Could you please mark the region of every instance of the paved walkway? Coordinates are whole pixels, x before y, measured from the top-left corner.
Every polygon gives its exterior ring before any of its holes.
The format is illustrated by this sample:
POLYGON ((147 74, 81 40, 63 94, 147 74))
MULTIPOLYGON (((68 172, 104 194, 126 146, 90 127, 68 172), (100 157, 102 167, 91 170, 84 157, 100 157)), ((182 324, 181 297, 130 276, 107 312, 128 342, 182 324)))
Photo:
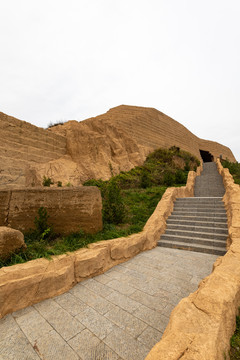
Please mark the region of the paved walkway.
POLYGON ((155 343, 159 341, 168 322, 171 311, 181 299, 197 289, 198 282, 210 273, 214 262, 217 256, 174 249, 157 248, 142 253, 125 263, 118 265, 101 275, 78 284, 67 293, 6 316, 0 320, 0 360, 7 360, 78 360, 103 360, 108 359, 143 360, 155 343))

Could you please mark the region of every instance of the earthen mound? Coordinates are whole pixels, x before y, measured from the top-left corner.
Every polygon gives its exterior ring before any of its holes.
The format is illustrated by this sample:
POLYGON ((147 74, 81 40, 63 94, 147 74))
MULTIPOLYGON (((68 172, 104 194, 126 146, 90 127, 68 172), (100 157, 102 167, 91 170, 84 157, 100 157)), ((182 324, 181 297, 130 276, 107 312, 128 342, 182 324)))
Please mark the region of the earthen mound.
POLYGON ((200 139, 179 123, 156 109, 122 105, 109 110, 105 114, 79 122, 73 121, 44 130, 27 123, 0 113, 0 125, 5 137, 4 142, 1 146, 1 154, 5 168, 0 172, 6 176, 1 178, 0 183, 4 186, 32 186, 41 185, 43 176, 51 177, 54 182, 60 181, 64 184, 69 183, 73 185, 79 185, 91 178, 107 180, 113 171, 114 175, 122 171, 127 171, 136 166, 142 164, 149 153, 159 147, 168 148, 172 146, 176 146, 191 153, 200 159, 207 160, 213 160, 220 156, 227 158, 231 161, 236 161, 230 149, 216 142, 200 139), (14 139, 11 133, 14 129, 14 139))

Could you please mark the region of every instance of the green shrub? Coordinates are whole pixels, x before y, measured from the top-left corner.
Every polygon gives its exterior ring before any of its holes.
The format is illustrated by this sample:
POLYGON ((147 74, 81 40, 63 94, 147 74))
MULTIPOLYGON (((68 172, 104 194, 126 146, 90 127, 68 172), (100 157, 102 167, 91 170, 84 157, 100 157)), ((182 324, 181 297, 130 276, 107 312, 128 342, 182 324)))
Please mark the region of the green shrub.
POLYGON ((174 174, 168 171, 167 170, 164 174, 164 176, 163 181, 164 185, 171 186, 173 185, 175 181, 175 177, 174 174))
POLYGON ((50 187, 51 184, 55 184, 54 183, 50 177, 48 177, 44 176, 43 179, 42 185, 48 187, 50 187))
POLYGON ((115 180, 111 179, 108 183, 108 184, 105 190, 103 201, 103 221, 106 222, 114 224, 119 224, 124 222, 125 214, 125 209, 122 196, 121 195, 120 189, 115 180))
POLYGON ((176 184, 185 184, 187 180, 187 173, 182 170, 177 170, 175 174, 175 180, 176 184))
POLYGON ((48 224, 49 216, 46 209, 47 208, 41 207, 38 210, 38 216, 35 217, 34 221, 35 227, 34 234, 42 240, 44 240, 51 237, 53 234, 53 232, 51 226, 48 224))
POLYGON ((60 181, 58 181, 57 184, 58 187, 62 187, 62 182, 60 181))
POLYGON ((100 179, 98 180, 94 179, 90 179, 83 183, 84 186, 96 186, 100 189, 102 197, 104 197, 105 187, 106 189, 106 183, 108 182, 104 182, 104 181, 100 179))
POLYGON ((186 160, 184 168, 185 171, 190 171, 190 165, 189 160, 186 160))
POLYGON ((150 187, 152 184, 149 174, 145 171, 143 171, 141 175, 140 182, 140 187, 144 189, 150 187))
POLYGON ((240 184, 240 163, 236 162, 231 162, 227 159, 225 160, 221 160, 222 165, 224 168, 228 168, 230 173, 233 177, 234 181, 236 184, 240 184))
POLYGON ((49 214, 48 216, 46 208, 42 207, 41 206, 38 210, 38 216, 35 217, 34 221, 35 227, 37 232, 41 234, 48 228, 48 224, 49 214))
POLYGON ((236 360, 240 359, 240 317, 238 316, 236 316, 236 328, 233 336, 231 337, 230 342, 231 347, 229 355, 230 355, 230 360, 236 360))

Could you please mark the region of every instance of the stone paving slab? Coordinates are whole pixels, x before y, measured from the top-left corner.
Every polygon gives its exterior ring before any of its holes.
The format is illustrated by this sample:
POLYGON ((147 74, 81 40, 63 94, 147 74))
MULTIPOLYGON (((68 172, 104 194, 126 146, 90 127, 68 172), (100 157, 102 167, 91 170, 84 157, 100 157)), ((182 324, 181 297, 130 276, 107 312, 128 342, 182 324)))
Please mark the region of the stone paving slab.
POLYGON ((0 322, 0 360, 50 360, 54 359, 63 360, 129 360, 133 359, 143 360, 151 349, 160 339, 167 325, 172 310, 182 298, 195 291, 200 280, 211 273, 212 265, 218 256, 201 253, 158 247, 152 250, 141 253, 129 261, 116 266, 103 274, 79 283, 67 293, 5 316, 0 322))

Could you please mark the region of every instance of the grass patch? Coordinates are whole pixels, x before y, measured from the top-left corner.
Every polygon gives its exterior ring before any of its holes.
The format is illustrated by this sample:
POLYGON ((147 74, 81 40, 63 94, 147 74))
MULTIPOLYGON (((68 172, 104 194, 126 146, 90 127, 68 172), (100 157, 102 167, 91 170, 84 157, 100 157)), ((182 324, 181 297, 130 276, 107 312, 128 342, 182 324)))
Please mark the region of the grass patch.
POLYGON ((54 255, 58 255, 85 247, 89 244, 94 242, 127 236, 131 234, 140 232, 155 209, 165 191, 168 186, 180 186, 186 184, 188 172, 191 168, 195 170, 199 163, 198 159, 186 152, 182 151, 178 147, 173 147, 169 149, 158 149, 148 156, 142 167, 136 167, 128 172, 122 172, 117 175, 113 175, 111 179, 107 181, 92 179, 85 182, 84 186, 98 186, 101 191, 103 202, 103 230, 93 235, 86 234, 82 231, 66 236, 57 235, 48 224, 48 215, 43 208, 39 209, 38 216, 35 220, 35 230, 25 234, 25 240, 27 249, 11 256, 8 260, 0 260, 0 267, 12 265, 44 257, 49 259, 54 255))
POLYGON ((230 173, 233 177, 235 183, 239 185, 240 185, 240 163, 236 162, 231 162, 226 159, 227 160, 221 160, 221 163, 224 168, 228 168, 230 173))
POLYGON ((230 342, 231 347, 229 352, 230 360, 240 360, 240 316, 237 316, 236 319, 236 329, 233 336, 231 337, 230 342))
MULTIPOLYGON (((58 255, 85 247, 89 244, 97 241, 123 237, 140 232, 143 228, 147 220, 154 211, 156 206, 166 189, 166 187, 157 187, 139 191, 138 189, 124 190, 122 195, 123 203, 126 208, 126 213, 125 222, 118 225, 104 222, 103 230, 93 235, 87 234, 82 231, 65 236, 53 235, 52 231, 46 234, 47 236, 43 236, 45 230, 43 230, 42 234, 36 231, 37 230, 25 234, 25 240, 27 247, 27 249, 11 256, 8 260, 0 260, 0 267, 13 265, 40 258, 45 258, 49 259, 54 255, 58 255)), ((47 229, 49 229, 48 225, 46 224, 47 229)))

